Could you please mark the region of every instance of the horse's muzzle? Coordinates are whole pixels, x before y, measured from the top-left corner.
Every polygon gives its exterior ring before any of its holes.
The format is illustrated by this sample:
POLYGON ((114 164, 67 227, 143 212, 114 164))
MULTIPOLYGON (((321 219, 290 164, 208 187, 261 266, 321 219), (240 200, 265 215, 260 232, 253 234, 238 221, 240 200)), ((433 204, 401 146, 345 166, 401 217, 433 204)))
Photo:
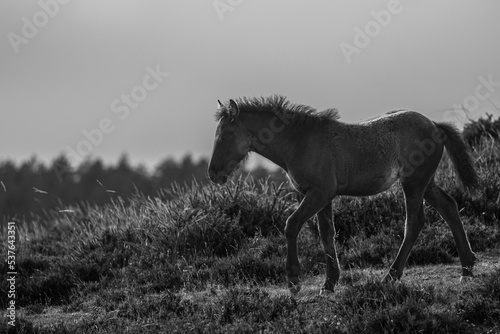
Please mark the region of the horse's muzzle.
POLYGON ((208 172, 208 176, 211 181, 217 184, 223 184, 227 181, 228 177, 226 174, 220 171, 218 172, 215 171, 215 168, 211 167, 209 167, 208 172))

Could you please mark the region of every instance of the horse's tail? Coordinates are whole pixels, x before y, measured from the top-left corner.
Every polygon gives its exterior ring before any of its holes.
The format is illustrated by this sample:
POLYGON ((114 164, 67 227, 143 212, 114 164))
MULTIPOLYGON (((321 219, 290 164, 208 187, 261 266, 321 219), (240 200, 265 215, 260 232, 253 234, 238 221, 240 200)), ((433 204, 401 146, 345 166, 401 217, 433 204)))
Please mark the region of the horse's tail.
POLYGON ((454 166, 455 171, 458 177, 459 182, 463 189, 472 192, 478 187, 479 183, 478 175, 474 168, 474 164, 468 148, 465 143, 456 127, 450 124, 444 123, 435 123, 444 133, 444 144, 450 158, 454 166))

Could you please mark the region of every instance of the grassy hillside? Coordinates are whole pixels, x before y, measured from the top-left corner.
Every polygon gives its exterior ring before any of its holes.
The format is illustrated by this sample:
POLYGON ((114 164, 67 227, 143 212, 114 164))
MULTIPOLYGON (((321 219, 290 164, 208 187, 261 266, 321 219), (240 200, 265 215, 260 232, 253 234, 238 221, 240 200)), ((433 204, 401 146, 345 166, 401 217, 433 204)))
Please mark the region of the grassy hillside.
MULTIPOLYGON (((286 246, 283 230, 286 219, 301 199, 289 187, 240 179, 221 187, 216 185, 179 187, 166 190, 157 197, 134 196, 126 202, 119 200, 102 207, 81 206, 53 212, 49 224, 31 223, 17 226, 16 255, 16 329, 1 323, 0 330, 24 333, 58 333, 259 332, 305 332, 366 333, 385 332, 468 333, 500 331, 500 174, 500 142, 487 139, 476 147, 474 154, 481 179, 480 193, 474 197, 458 189, 448 160, 444 159, 437 175, 438 183, 457 200, 472 247, 480 257, 475 280, 459 284, 460 267, 451 231, 435 211, 426 206, 427 222, 414 248, 402 281, 391 284, 382 283, 381 278, 394 258, 403 236, 404 216, 403 194, 398 184, 383 194, 367 198, 337 198, 334 203, 339 255, 343 269, 340 283, 334 294, 318 296, 324 273, 324 258, 315 221, 311 220, 304 226, 299 239, 304 289, 295 299, 286 290, 285 260, 286 246)), ((4 311, 8 304, 6 280, 2 280, 0 305, 4 311)), ((3 277, 9 270, 5 261, 0 267, 3 277)), ((7 243, 3 242, 1 252, 7 254, 7 243)))

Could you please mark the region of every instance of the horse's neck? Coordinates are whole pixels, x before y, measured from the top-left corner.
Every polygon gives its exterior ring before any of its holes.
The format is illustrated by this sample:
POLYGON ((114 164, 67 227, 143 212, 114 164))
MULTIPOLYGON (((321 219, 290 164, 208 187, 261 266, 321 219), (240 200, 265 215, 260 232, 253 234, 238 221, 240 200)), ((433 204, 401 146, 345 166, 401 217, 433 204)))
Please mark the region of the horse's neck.
POLYGON ((287 161, 289 160, 285 153, 285 152, 276 149, 277 145, 272 145, 272 142, 271 145, 265 144, 266 145, 264 149, 260 149, 254 148, 254 152, 255 152, 261 155, 274 163, 282 168, 286 171, 287 169, 287 161))
MULTIPOLYGON (((287 163, 292 159, 294 145, 293 142, 292 133, 288 127, 283 124, 272 119, 272 117, 266 117, 256 122, 255 122, 249 126, 249 131, 252 138, 252 151, 261 155, 279 166, 285 170, 287 170, 287 163)), ((299 138, 295 138, 296 141, 299 138)))

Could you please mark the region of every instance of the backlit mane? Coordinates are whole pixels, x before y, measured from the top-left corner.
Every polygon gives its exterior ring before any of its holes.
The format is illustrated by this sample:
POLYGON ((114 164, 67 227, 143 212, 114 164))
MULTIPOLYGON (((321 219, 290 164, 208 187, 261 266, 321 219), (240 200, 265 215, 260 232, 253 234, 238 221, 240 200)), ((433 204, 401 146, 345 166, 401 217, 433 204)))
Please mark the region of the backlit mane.
MULTIPOLYGON (((255 97, 251 98, 247 97, 242 97, 234 100, 238 106, 240 113, 270 113, 276 115, 282 115, 286 112, 292 123, 304 125, 333 120, 338 120, 340 117, 337 109, 329 108, 319 112, 314 108, 305 105, 292 103, 285 96, 277 95, 266 97, 255 97)), ((227 107, 223 107, 215 113, 215 117, 217 121, 223 117, 228 115, 227 107)), ((225 106, 229 104, 226 102, 225 106)))

